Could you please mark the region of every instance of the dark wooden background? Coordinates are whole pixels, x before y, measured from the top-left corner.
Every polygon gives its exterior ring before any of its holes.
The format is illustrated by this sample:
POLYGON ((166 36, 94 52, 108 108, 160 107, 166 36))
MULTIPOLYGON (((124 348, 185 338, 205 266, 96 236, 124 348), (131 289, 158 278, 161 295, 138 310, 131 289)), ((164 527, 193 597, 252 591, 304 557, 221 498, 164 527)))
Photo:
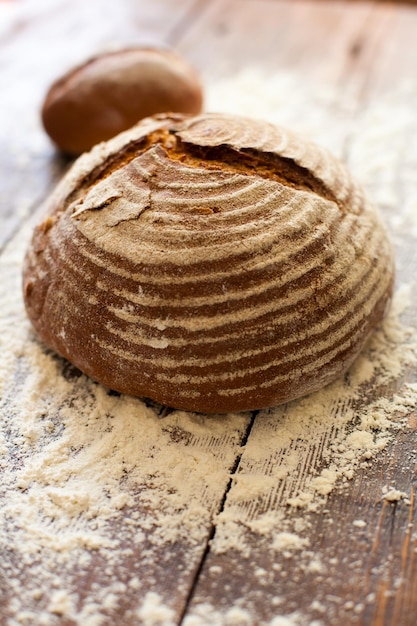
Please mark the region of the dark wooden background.
MULTIPOLYGON (((228 79, 249 65, 260 67, 265 73, 287 70, 333 86, 341 102, 348 95, 354 106, 346 144, 347 156, 356 131, 355 116, 387 93, 400 87, 406 80, 417 81, 417 8, 413 3, 329 0, 188 0, 65 0, 28 2, 0 0, 0 251, 17 233, 70 163, 56 152, 38 124, 39 107, 49 83, 71 65, 102 48, 117 44, 140 42, 164 43, 176 48, 193 63, 206 83, 228 79)), ((172 595, 178 623, 198 604, 205 602, 220 609, 234 606, 235 599, 245 597, 256 624, 268 623, 274 616, 270 599, 278 594, 283 599, 278 611, 284 615, 298 611, 327 625, 417 626, 417 520, 414 491, 417 484, 416 422, 410 419, 408 427, 398 432, 392 444, 367 469, 359 469, 343 493, 332 493, 325 509, 311 518, 310 545, 331 557, 334 565, 323 577, 314 572, 301 573, 294 559, 284 561, 285 578, 273 569, 273 555, 261 545, 253 545, 249 564, 238 551, 222 555, 212 553, 207 542, 194 555, 194 564, 180 586, 176 585, 181 563, 189 558, 179 550, 168 570, 158 566, 156 553, 153 571, 163 592, 172 595), (409 503, 381 501, 381 488, 390 481, 409 496, 409 503), (367 521, 366 529, 359 534, 352 532, 352 522, 358 519, 367 521), (261 586, 254 572, 257 567, 268 571, 268 579, 261 586), (311 610, 313 599, 320 596, 322 613, 311 610), (222 570, 221 584, 213 573, 222 570), (341 600, 349 598, 349 607, 341 600)), ((415 239, 404 232, 397 251, 399 258, 399 282, 411 281, 417 269, 415 239)), ((417 116, 417 101, 411 96, 403 105, 417 116)), ((105 624, 129 624, 122 614, 105 624)), ((416 324, 414 296, 414 307, 408 314, 408 323, 416 324)), ((415 372, 409 371, 406 378, 415 381, 415 372)), ((0 612, 0 623, 9 624, 0 612)), ((398 176, 398 194, 403 183, 398 176)), ((207 541, 214 529, 209 527, 207 541)))

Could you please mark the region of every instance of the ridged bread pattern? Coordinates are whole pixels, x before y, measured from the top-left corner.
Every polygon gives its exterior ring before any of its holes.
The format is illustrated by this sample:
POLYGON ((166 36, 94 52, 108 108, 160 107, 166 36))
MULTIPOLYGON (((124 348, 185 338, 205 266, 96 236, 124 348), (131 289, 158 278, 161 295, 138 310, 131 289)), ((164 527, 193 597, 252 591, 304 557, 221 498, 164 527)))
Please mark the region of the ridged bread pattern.
POLYGON ((36 228, 26 256, 23 277, 25 304, 34 328, 45 343, 92 378, 117 391, 144 397, 181 409, 222 413, 263 408, 290 400, 323 387, 348 369, 374 327, 382 320, 391 300, 394 270, 392 249, 381 219, 343 165, 324 150, 286 130, 264 122, 223 114, 203 114, 194 118, 175 114, 151 117, 79 158, 49 199, 46 216, 36 228))

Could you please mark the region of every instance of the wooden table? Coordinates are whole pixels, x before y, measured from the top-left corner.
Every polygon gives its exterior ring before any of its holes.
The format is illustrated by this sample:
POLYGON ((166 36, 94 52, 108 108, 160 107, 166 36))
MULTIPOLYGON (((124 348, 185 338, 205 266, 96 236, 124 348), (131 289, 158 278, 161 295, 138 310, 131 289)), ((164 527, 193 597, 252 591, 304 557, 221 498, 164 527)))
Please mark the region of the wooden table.
MULTIPOLYGON (((415 626, 417 622, 417 518, 414 493, 417 482, 417 447, 414 382, 416 373, 415 354, 403 359, 404 368, 383 386, 368 386, 352 412, 356 420, 382 397, 401 410, 402 420, 387 444, 369 460, 355 458, 349 470, 339 462, 339 478, 314 506, 298 509, 290 503, 304 489, 308 494, 314 477, 323 477, 340 452, 331 444, 342 442, 328 428, 310 442, 300 428, 286 445, 280 428, 286 415, 310 412, 314 399, 279 409, 272 415, 239 415, 231 420, 201 420, 199 436, 194 429, 185 444, 187 417, 152 407, 148 410, 159 412, 161 434, 200 468, 189 508, 198 503, 199 529, 192 538, 177 531, 173 541, 163 540, 171 519, 158 517, 155 501, 138 497, 152 486, 152 475, 146 483, 127 488, 135 503, 125 504, 106 530, 110 539, 124 538, 115 548, 79 547, 67 563, 57 559, 52 546, 24 558, 14 512, 3 508, 0 623, 6 625, 135 625, 202 624, 294 626, 332 625, 415 626), (123 529, 136 518, 150 517, 149 528, 141 527, 145 539, 137 543, 123 529), (202 494, 201 467, 207 457, 218 464, 219 478, 208 478, 202 494), (263 492, 251 492, 251 477, 264 478, 263 492), (276 467, 288 468, 290 453, 295 455, 295 466, 279 475, 276 467), (386 499, 384 489, 396 488, 386 499), (258 456, 265 444, 264 459, 258 456)), ((416 327, 414 278, 417 270, 416 222, 417 202, 416 154, 417 68, 417 6, 402 2, 283 0, 60 0, 35 2, 0 1, 0 236, 2 283, 16 289, 19 267, 14 255, 28 220, 70 163, 56 152, 38 123, 38 111, 49 83, 69 66, 102 48, 138 41, 154 41, 175 47, 197 67, 214 103, 247 68, 262 77, 289 76, 287 99, 295 98, 298 107, 294 124, 315 134, 309 103, 289 88, 301 80, 320 90, 319 123, 315 138, 337 149, 372 193, 393 233, 398 269, 397 286, 409 284, 411 302, 401 322, 416 327), (375 130, 382 166, 364 175, 354 158, 361 140, 375 130), (399 128, 378 139, 378 125, 392 116, 399 128), (384 161, 384 151, 395 156, 384 161)), ((31 412, 39 407, 39 420, 45 419, 45 397, 36 397, 36 387, 6 340, 2 349, 3 358, 15 357, 16 373, 3 389, 1 422, 7 446, 13 441, 18 399, 31 390, 31 412)), ((19 473, 36 447, 25 447, 21 456, 16 446, 3 470, 10 480, 1 496, 4 502, 18 502, 10 492, 11 462, 19 473)), ((154 457, 156 477, 166 439, 138 452, 138 465, 154 457)), ((343 405, 335 387, 329 409, 335 419, 353 407, 353 399, 343 405)), ((59 361, 60 372, 70 380, 77 375, 59 361)), ((30 487, 15 484, 16 493, 27 494, 30 487)), ((414 350, 406 341, 398 350, 414 350)), ((65 422, 77 417, 75 407, 65 422)), ((185 455, 180 470, 188 472, 185 455)), ((58 415, 48 415, 52 423, 57 424, 58 415)), ((255 115, 266 107, 261 101, 255 115)), ((57 485, 44 484, 44 491, 57 485)), ((19 316, 14 325, 24 324, 19 316)))

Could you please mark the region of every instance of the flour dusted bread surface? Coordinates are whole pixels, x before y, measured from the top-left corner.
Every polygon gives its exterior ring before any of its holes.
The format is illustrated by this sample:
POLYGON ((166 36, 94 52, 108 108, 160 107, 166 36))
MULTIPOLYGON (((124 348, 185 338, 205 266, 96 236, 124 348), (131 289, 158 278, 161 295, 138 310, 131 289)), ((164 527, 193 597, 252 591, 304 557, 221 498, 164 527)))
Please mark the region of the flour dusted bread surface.
POLYGON ((35 230, 24 266, 24 294, 28 315, 43 341, 94 379, 115 390, 149 398, 177 408, 207 412, 248 410, 275 405, 316 390, 342 374, 355 359, 373 328, 382 320, 390 300, 394 273, 391 245, 379 217, 341 163, 314 145, 286 130, 258 121, 218 113, 187 117, 177 114, 152 117, 79 159, 51 196, 46 218, 35 230))

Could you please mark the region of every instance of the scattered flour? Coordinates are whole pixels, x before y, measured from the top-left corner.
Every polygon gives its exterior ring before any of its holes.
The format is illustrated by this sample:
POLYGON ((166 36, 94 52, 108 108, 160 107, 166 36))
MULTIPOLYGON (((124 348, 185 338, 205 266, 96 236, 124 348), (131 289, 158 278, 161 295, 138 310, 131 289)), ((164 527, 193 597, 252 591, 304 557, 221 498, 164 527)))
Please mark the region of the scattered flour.
POLYGON ((255 622, 253 617, 250 612, 237 606, 222 611, 218 610, 209 604, 201 604, 193 615, 185 617, 183 622, 183 626, 254 626, 255 622))
POLYGON ((142 605, 137 612, 138 616, 146 626, 175 626, 175 612, 163 604, 162 598, 156 592, 148 592, 145 597, 142 605))
MULTIPOLYGON (((232 608, 221 611, 209 604, 205 603, 200 605, 196 611, 191 615, 186 617, 183 622, 183 626, 258 626, 258 624, 265 624, 265 622, 261 622, 248 611, 237 606, 232 608)), ((268 626, 323 626, 322 622, 318 620, 314 620, 306 622, 304 616, 300 612, 296 612, 286 615, 275 616, 272 620, 268 622, 268 626)))
MULTIPOLYGON (((64 618, 82 626, 100 626, 117 622, 126 605, 137 607, 126 619, 148 626, 170 626, 178 622, 178 595, 185 599, 214 524, 211 552, 216 555, 237 553, 249 558, 258 544, 273 552, 279 572, 283 558, 298 558, 304 571, 320 575, 324 564, 308 543, 309 515, 323 509, 332 490, 340 488, 387 446, 398 429, 415 425, 413 414, 417 399, 417 384, 401 376, 417 364, 417 333, 404 323, 415 285, 399 284, 389 317, 371 339, 347 376, 310 397, 262 412, 255 421, 248 442, 242 447, 252 417, 246 413, 220 417, 167 411, 152 403, 107 392, 44 349, 33 336, 24 312, 20 294, 21 258, 30 232, 27 228, 10 244, 0 259, 0 391, 1 395, 0 432, 0 539, 2 559, 0 581, 7 626, 58 626, 64 618), (367 392, 370 388, 380 391, 370 403, 367 392), (232 480, 224 507, 221 499, 232 480), (240 455, 239 466, 231 478, 230 473, 240 455)), ((410 133, 417 121, 405 110, 402 92, 357 112, 354 101, 337 99, 337 94, 326 88, 316 90, 289 73, 266 78, 250 71, 209 89, 207 108, 235 111, 263 117, 307 133, 347 159, 387 215, 395 237, 405 230, 417 237, 416 134, 410 133), (399 205, 398 182, 391 173, 401 159, 402 188, 409 191, 402 213, 391 210, 399 205), (392 138, 392 148, 385 159, 385 136, 392 138), (346 138, 354 127, 353 139, 346 145, 346 138)), ((249 626, 260 623, 247 605, 237 600, 234 605, 221 608, 202 601, 193 603, 183 626, 249 626)), ((280 598, 276 596, 271 619, 261 626, 321 626, 321 620, 310 620, 299 612, 280 615, 280 598)), ((388 486, 381 496, 392 503, 407 499, 407 494, 388 486)), ((269 574, 258 571, 259 585, 269 574)), ((354 520, 355 528, 363 528, 362 520, 354 520)), ((311 607, 320 614, 318 603, 311 607)))
POLYGON ((288 539, 288 549, 294 546, 293 532, 297 524, 308 524, 306 517, 285 516, 285 507, 313 513, 323 508, 329 495, 336 486, 340 488, 353 478, 356 469, 363 467, 391 441, 396 431, 407 426, 416 406, 417 384, 405 381, 396 393, 389 390, 389 384, 394 382, 406 368, 417 362, 417 335, 412 329, 401 324, 400 318, 409 302, 409 286, 402 286, 396 293, 390 313, 383 325, 372 336, 362 354, 347 376, 317 393, 288 404, 261 413, 255 423, 244 451, 224 508, 217 517, 216 533, 211 548, 220 555, 233 547, 249 557, 254 534, 266 538, 273 547, 277 529, 288 539), (369 402, 367 392, 371 384, 374 389, 381 389, 380 396, 369 402), (316 474, 310 471, 315 466, 316 474))
POLYGON ((173 411, 169 414, 160 407, 131 397, 115 395, 83 376, 43 348, 33 336, 25 317, 20 295, 20 275, 23 246, 12 245, 0 259, 0 269, 5 278, 1 287, 1 349, 3 356, 0 382, 1 388, 1 515, 0 538, 2 556, 1 587, 11 592, 7 605, 11 618, 24 625, 34 624, 34 615, 46 626, 57 624, 62 614, 83 626, 97 626, 116 613, 126 597, 137 598, 138 610, 144 624, 151 626, 172 622, 169 593, 157 604, 153 589, 161 585, 166 576, 165 569, 172 561, 178 570, 172 580, 173 589, 180 587, 201 558, 211 527, 211 520, 218 509, 250 418, 247 414, 229 415, 226 429, 224 418, 173 411), (101 582, 97 589, 92 581, 80 586, 90 569, 101 582), (184 553, 182 560, 176 557, 174 546, 179 543, 184 553), (165 562, 154 563, 154 555, 166 552, 165 562), (130 561, 140 551, 141 563, 131 567, 130 561), (139 605, 145 595, 148 601, 139 605))

